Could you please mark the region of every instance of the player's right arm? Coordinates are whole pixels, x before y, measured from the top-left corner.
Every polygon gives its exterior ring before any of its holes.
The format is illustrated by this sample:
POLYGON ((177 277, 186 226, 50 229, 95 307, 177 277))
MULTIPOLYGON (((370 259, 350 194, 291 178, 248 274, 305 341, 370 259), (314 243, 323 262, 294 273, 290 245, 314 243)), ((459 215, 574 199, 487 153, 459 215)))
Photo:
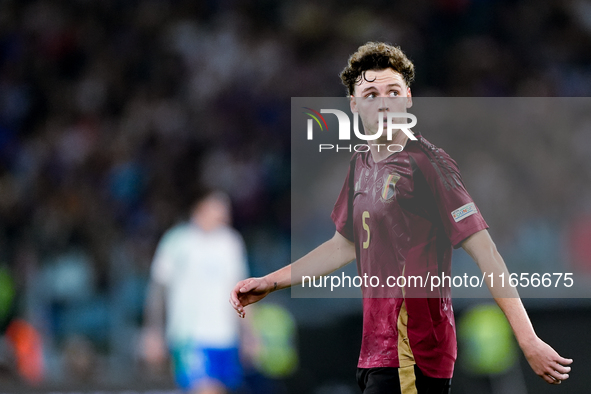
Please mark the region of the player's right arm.
POLYGON ((165 325, 165 306, 166 290, 163 285, 151 279, 148 289, 144 311, 144 316, 145 324, 142 331, 141 342, 141 347, 142 355, 146 362, 153 366, 158 366, 163 364, 167 356, 167 351, 164 337, 165 325))
POLYGON ((273 291, 286 288, 301 283, 302 275, 317 276, 324 276, 342 267, 355 259, 355 245, 337 231, 333 237, 293 263, 260 278, 248 278, 237 283, 230 295, 230 303, 241 317, 245 316, 244 307, 260 300, 273 291), (292 277, 292 268, 300 274, 296 277, 292 277))
POLYGON ((141 336, 141 350, 143 358, 151 365, 155 367, 163 365, 168 354, 165 337, 166 299, 167 289, 171 282, 173 273, 175 268, 174 263, 174 254, 177 249, 176 244, 178 237, 183 235, 182 227, 175 227, 165 233, 159 243, 155 253, 150 272, 150 281, 148 286, 144 308, 144 326, 141 336))

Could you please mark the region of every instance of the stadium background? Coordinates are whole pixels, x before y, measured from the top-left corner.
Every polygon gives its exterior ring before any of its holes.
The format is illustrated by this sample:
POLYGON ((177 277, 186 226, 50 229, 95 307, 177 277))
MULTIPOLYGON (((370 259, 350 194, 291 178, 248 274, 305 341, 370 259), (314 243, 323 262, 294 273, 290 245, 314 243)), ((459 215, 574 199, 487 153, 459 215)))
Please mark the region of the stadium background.
MULTIPOLYGON (((338 75, 350 53, 366 40, 383 40, 401 45, 418 68, 414 96, 591 96, 591 2, 583 1, 442 0, 353 2, 349 1, 122 1, 0 1, 0 264, 1 268, 0 309, 3 331, 15 316, 26 320, 42 334, 46 372, 41 384, 31 389, 5 371, 11 361, 1 346, 0 391, 143 390, 172 387, 165 376, 148 376, 139 361, 137 346, 150 261, 159 236, 182 216, 199 183, 226 189, 233 199, 235 224, 247 241, 251 274, 262 275, 290 260, 290 97, 343 95, 338 75)), ((501 251, 532 270, 541 265, 580 275, 591 273, 591 126, 577 130, 560 130, 554 135, 509 136, 514 154, 505 156, 498 150, 479 156, 469 149, 452 149, 455 142, 439 135, 436 142, 451 153, 464 171, 465 183, 487 218, 501 251), (519 215, 500 215, 499 210, 514 203, 523 207, 519 215), (537 150, 528 158, 517 154, 520 144, 537 150)), ((351 393, 361 327, 359 300, 321 300, 311 309, 309 300, 292 300, 287 291, 272 297, 292 311, 299 325, 300 369, 285 382, 290 392, 351 393)), ((545 385, 520 358, 529 392, 584 392, 588 386, 590 303, 585 299, 564 299, 532 304, 529 310, 538 334, 564 355, 575 359, 571 379, 558 388, 545 385)), ((453 392, 463 392, 463 383, 471 379, 458 367, 453 392)))

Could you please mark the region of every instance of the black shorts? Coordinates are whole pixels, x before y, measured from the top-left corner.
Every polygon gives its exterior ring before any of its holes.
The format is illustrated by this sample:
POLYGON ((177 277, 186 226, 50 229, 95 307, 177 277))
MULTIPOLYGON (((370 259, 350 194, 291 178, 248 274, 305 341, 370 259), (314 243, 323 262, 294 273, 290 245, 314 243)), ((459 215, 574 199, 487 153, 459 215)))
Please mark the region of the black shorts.
POLYGON ((363 394, 449 394, 451 391, 451 379, 433 378, 425 376, 418 367, 416 365, 402 368, 383 367, 377 368, 357 368, 357 382, 363 394))

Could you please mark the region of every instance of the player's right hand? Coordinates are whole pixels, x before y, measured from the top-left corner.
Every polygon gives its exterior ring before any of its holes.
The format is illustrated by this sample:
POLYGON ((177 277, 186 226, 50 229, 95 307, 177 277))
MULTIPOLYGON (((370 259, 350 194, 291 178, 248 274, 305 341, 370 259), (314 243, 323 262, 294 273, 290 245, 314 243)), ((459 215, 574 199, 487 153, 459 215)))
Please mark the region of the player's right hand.
POLYGON ((269 294, 273 289, 273 284, 271 284, 264 278, 248 278, 237 283, 237 284, 231 292, 229 301, 232 306, 237 312, 240 317, 244 318, 245 316, 244 307, 260 300, 269 294))
POLYGON ((167 350, 163 332, 157 329, 149 327, 145 327, 142 331, 140 343, 140 354, 144 361, 153 368, 157 368, 165 364, 167 356, 167 350))

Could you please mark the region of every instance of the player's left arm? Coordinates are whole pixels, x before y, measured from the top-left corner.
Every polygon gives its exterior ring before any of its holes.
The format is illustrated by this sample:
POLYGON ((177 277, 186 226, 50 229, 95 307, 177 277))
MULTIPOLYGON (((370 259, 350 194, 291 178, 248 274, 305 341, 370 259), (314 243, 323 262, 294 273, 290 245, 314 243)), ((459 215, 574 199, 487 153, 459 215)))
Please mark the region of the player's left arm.
POLYGON ((492 287, 488 275, 493 272, 493 278, 498 278, 503 272, 507 278, 509 274, 504 262, 487 230, 481 230, 467 238, 462 244, 467 253, 472 257, 483 273, 486 273, 487 284, 495 300, 506 316, 512 328, 518 342, 533 371, 547 382, 553 384, 560 384, 562 380, 566 380, 571 369, 568 365, 574 360, 561 357, 556 351, 537 336, 516 289, 509 286, 502 288, 497 285, 492 287))

